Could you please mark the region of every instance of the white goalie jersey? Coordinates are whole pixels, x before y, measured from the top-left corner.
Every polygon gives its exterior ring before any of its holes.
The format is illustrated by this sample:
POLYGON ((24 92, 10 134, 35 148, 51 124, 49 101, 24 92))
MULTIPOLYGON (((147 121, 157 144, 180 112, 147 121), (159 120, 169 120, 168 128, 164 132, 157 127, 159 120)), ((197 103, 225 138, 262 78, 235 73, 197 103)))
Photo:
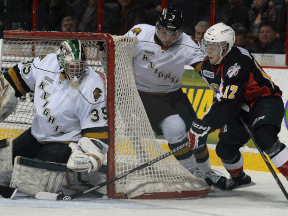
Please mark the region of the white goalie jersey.
POLYGON ((90 68, 87 67, 80 84, 77 88, 73 88, 62 73, 64 69, 59 66, 56 54, 53 53, 46 56, 43 56, 21 62, 6 72, 4 76, 16 91, 16 96, 25 95, 27 92, 34 91, 35 116, 32 123, 32 135, 36 138, 38 142, 78 142, 85 132, 92 133, 97 133, 97 129, 103 133, 103 128, 107 128, 107 120, 105 83, 102 77, 90 68))
POLYGON ((158 93, 166 93, 176 91, 181 87, 182 83, 181 79, 184 72, 184 65, 191 65, 203 61, 206 55, 203 51, 187 34, 183 33, 183 37, 167 50, 163 50, 155 41, 155 27, 147 24, 140 24, 134 26, 125 36, 137 37, 139 40, 134 53, 133 64, 133 68, 137 89, 145 92, 158 93))

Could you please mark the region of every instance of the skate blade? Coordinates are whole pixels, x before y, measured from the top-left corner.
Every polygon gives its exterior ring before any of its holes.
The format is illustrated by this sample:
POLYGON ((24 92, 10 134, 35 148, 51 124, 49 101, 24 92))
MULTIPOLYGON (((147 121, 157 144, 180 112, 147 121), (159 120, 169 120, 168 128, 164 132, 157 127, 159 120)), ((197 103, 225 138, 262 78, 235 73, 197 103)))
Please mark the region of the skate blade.
POLYGON ((256 183, 255 182, 251 182, 251 183, 239 186, 232 190, 238 190, 236 189, 244 188, 256 185, 256 183))

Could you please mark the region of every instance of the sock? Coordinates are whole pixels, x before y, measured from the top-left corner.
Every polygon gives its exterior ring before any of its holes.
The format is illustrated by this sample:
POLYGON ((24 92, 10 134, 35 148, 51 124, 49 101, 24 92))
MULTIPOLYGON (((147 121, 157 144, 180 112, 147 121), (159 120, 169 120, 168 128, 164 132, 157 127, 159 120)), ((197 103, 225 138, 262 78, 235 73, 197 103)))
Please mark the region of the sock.
POLYGON ((194 152, 198 168, 199 168, 199 170, 205 173, 207 173, 211 171, 211 166, 209 154, 208 149, 206 145, 203 145, 194 150, 194 152))
POLYGON ((271 160, 274 165, 288 181, 288 149, 286 146, 284 149, 280 151, 275 155, 270 157, 271 160))
POLYGON ((239 152, 235 158, 236 159, 234 159, 230 161, 226 161, 222 159, 223 166, 225 167, 225 168, 229 173, 232 178, 236 178, 240 176, 243 171, 244 158, 243 157, 241 153, 239 152))

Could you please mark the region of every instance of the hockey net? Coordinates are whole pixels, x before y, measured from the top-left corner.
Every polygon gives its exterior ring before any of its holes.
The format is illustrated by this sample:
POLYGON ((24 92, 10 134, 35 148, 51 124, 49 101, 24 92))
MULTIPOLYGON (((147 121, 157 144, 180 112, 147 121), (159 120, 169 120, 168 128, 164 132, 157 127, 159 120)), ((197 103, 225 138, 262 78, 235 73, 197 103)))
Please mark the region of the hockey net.
MULTIPOLYGON (((109 148, 107 164, 108 169, 108 179, 121 174, 165 153, 166 151, 156 140, 137 90, 132 69, 132 63, 133 53, 137 43, 137 38, 126 37, 122 36, 112 36, 108 34, 76 33, 32 32, 4 31, 4 40, 2 50, 2 74, 19 62, 27 59, 56 52, 61 42, 65 39, 71 39, 76 38, 81 39, 87 49, 88 61, 88 66, 97 72, 103 73, 106 77, 107 91, 107 103, 109 130, 109 148)), ((203 180, 196 178, 182 166, 179 163, 173 156, 171 156, 148 167, 133 173, 113 183, 108 186, 108 197, 113 198, 173 198, 203 196, 207 194, 209 190, 203 180)), ((33 94, 29 94, 19 99, 19 103, 16 109, 0 126, 0 131, 1 139, 8 138, 15 138, 31 126, 32 120, 34 115, 33 94)))

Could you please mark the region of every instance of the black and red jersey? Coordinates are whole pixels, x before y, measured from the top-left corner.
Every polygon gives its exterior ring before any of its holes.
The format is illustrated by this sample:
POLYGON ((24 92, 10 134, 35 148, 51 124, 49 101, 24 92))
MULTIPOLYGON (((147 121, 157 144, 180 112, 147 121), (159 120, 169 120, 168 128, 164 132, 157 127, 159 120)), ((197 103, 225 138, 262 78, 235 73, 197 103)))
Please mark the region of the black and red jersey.
POLYGON ((282 93, 278 86, 273 83, 271 79, 263 70, 254 58, 246 49, 239 47, 233 47, 226 57, 223 58, 222 62, 218 65, 211 65, 208 56, 204 59, 200 73, 199 73, 215 93, 215 100, 208 111, 203 118, 205 122, 207 122, 210 127, 214 129, 219 129, 236 118, 239 113, 241 108, 249 112, 251 111, 255 101, 262 97, 274 95, 281 97, 282 93))

